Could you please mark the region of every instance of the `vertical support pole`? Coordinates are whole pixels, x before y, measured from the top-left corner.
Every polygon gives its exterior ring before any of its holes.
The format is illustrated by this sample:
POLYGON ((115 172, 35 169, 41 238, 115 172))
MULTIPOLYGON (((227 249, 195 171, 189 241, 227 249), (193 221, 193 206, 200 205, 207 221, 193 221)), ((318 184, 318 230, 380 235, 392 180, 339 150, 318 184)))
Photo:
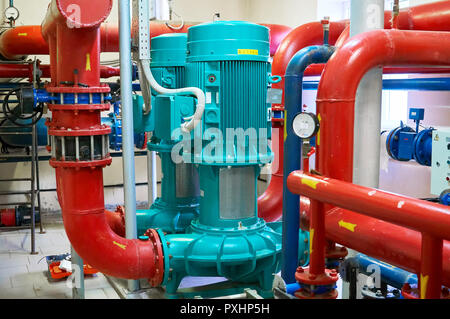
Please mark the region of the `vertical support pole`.
MULTIPOLYGON (((119 3, 119 26, 120 48, 120 58, 121 76, 120 80, 121 86, 122 116, 123 169, 124 187, 126 239, 133 239, 137 238, 136 211, 135 167, 134 158, 133 114, 132 91, 132 78, 131 45, 131 35, 130 0, 121 0, 119 3)), ((139 289, 139 281, 135 280, 128 280, 128 287, 130 291, 135 291, 139 289)))
POLYGON ((441 294, 442 276, 443 240, 422 232, 421 262, 421 270, 419 276, 419 291, 421 299, 440 299, 441 294))
POLYGON ((31 206, 31 254, 34 255, 39 254, 36 250, 35 243, 35 198, 36 194, 35 187, 35 154, 37 151, 37 146, 35 137, 37 133, 35 124, 33 125, 31 134, 32 140, 31 163, 31 198, 30 202, 31 206))
POLYGON ((83 265, 83 261, 82 259, 71 246, 71 252, 72 274, 72 280, 75 282, 72 282, 73 286, 72 287, 72 299, 85 299, 84 273, 83 265))
POLYGON ((325 223, 324 204, 316 200, 311 200, 310 204, 311 206, 310 236, 310 262, 309 273, 313 275, 320 275, 324 273, 325 269, 325 250, 326 246, 325 229, 325 223))
MULTIPOLYGON (((353 183, 367 187, 378 188, 379 184, 379 177, 380 161, 379 157, 380 143, 381 119, 382 87, 382 68, 378 67, 371 70, 364 76, 359 85, 356 96, 355 105, 353 163, 353 183)), ((350 37, 368 31, 384 28, 384 0, 351 0, 351 6, 350 29, 350 37)), ((344 281, 342 291, 342 298, 347 299, 349 295, 349 286, 344 281)), ((355 251, 349 250, 348 258, 356 255, 355 251)))
MULTIPOLYGON (((40 222, 39 223, 40 230, 40 234, 45 234, 46 232, 43 227, 42 213, 41 208, 41 200, 40 185, 39 168, 39 164, 38 143, 38 135, 36 131, 35 131, 33 135, 35 135, 33 137, 35 140, 36 147, 36 151, 34 155, 35 157, 35 171, 36 181, 37 199, 40 222)), ((36 127, 33 129, 36 130, 36 127)))

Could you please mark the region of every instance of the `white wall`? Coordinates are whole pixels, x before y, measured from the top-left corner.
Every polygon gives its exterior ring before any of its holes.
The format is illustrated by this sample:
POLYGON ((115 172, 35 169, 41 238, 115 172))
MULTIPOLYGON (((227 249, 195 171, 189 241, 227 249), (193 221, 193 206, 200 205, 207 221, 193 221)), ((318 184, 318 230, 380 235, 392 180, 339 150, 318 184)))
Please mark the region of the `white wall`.
POLYGON ((229 0, 225 1, 215 0, 173 0, 173 10, 178 14, 182 16, 185 21, 202 22, 211 21, 215 13, 220 13, 222 20, 241 20, 246 19, 246 15, 248 4, 248 0, 229 0))
MULTIPOLYGON (((388 159, 386 152, 383 149, 381 153, 382 168, 380 172, 380 188, 388 191, 400 193, 409 196, 421 198, 436 197, 430 193, 431 179, 431 168, 417 164, 414 160, 406 163, 388 159)), ((435 128, 442 127, 450 127, 450 92, 428 91, 429 92, 419 91, 409 91, 407 95, 408 103, 408 108, 405 112, 407 117, 410 108, 425 108, 425 116, 422 125, 435 128)), ((443 77, 447 77, 450 75, 410 75, 410 78, 443 77)), ((412 120, 408 120, 407 125, 415 129, 415 125, 412 120)))
POLYGON ((212 21, 214 13, 219 12, 222 20, 243 20, 260 23, 281 24, 293 27, 316 20, 317 4, 317 0, 280 0, 276 1, 270 0, 230 0, 226 1, 214 0, 173 0, 174 10, 183 17, 187 21, 212 21))
POLYGON ((316 21, 317 9, 317 1, 303 0, 250 0, 249 3, 247 15, 249 21, 262 23, 281 24, 289 26, 294 28, 308 22, 316 21))

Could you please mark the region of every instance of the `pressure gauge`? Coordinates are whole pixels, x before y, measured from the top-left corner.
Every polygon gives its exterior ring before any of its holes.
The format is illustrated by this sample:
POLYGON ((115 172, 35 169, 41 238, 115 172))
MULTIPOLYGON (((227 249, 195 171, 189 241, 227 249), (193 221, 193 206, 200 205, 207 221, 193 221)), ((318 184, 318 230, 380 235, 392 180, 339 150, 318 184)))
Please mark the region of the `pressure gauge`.
POLYGON ((303 139, 308 139, 313 137, 319 131, 320 124, 315 114, 311 113, 303 112, 305 113, 300 113, 295 116, 292 124, 294 133, 299 137, 303 139))
POLYGON ((12 6, 11 6, 7 8, 6 7, 5 13, 4 11, 5 17, 9 20, 14 20, 14 21, 18 19, 19 17, 19 11, 16 7, 12 6))

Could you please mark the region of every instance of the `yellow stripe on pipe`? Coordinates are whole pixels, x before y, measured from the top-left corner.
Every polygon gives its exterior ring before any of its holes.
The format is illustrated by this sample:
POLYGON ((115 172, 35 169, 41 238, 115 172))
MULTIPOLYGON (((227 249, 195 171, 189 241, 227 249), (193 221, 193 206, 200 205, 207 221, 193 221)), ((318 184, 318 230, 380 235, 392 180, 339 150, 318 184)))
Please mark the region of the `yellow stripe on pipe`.
POLYGON ((424 277, 422 273, 420 276, 420 298, 422 299, 426 299, 426 295, 427 289, 428 280, 429 276, 427 275, 425 276, 424 277))
POLYGON ((321 118, 321 114, 318 115, 319 125, 319 129, 317 133, 316 144, 318 147, 320 144, 320 134, 321 132, 320 128, 321 118))
POLYGON ((313 245, 314 233, 314 229, 311 229, 310 232, 310 240, 309 245, 310 255, 312 254, 313 250, 313 245))
POLYGON ((91 65, 90 54, 88 54, 90 53, 86 54, 86 71, 91 71, 91 65))
POLYGON ((126 249, 126 245, 121 244, 115 241, 113 241, 113 244, 119 247, 124 250, 126 249))
POLYGON ((317 184, 321 181, 317 180, 308 178, 302 178, 301 181, 301 183, 310 187, 314 189, 316 189, 317 188, 317 184))

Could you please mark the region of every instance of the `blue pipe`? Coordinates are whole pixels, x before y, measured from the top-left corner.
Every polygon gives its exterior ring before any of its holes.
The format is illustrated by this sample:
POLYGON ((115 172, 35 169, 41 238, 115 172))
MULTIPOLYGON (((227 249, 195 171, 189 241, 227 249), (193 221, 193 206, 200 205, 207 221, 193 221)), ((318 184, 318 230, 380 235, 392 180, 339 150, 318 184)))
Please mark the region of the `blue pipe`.
MULTIPOLYGON (((407 90, 430 91, 450 91, 450 78, 422 78, 420 79, 391 79, 383 80, 383 90, 407 90)), ((319 81, 307 81, 303 83, 303 90, 317 90, 319 81)))
POLYGON ((291 294, 289 295, 294 295, 296 291, 300 289, 301 288, 299 283, 295 282, 296 283, 287 284, 286 287, 286 293, 291 294))
POLYGON ((404 283, 408 283, 412 285, 417 285, 417 277, 416 275, 399 268, 395 267, 373 258, 363 254, 357 254, 354 258, 359 265, 359 270, 367 275, 371 275, 373 273, 368 266, 374 265, 380 268, 381 280, 389 285, 398 289, 401 289, 404 283))
POLYGON ((282 277, 287 284, 295 283, 295 273, 298 266, 298 242, 299 220, 299 196, 291 193, 287 188, 287 177, 293 171, 300 169, 301 161, 302 141, 293 133, 292 123, 296 114, 302 111, 302 94, 303 74, 305 70, 310 64, 321 63, 326 63, 334 52, 336 48, 326 45, 322 46, 313 46, 307 47, 297 52, 290 61, 287 68, 285 76, 285 129, 287 135, 284 142, 283 197, 283 224, 281 270, 282 277))

